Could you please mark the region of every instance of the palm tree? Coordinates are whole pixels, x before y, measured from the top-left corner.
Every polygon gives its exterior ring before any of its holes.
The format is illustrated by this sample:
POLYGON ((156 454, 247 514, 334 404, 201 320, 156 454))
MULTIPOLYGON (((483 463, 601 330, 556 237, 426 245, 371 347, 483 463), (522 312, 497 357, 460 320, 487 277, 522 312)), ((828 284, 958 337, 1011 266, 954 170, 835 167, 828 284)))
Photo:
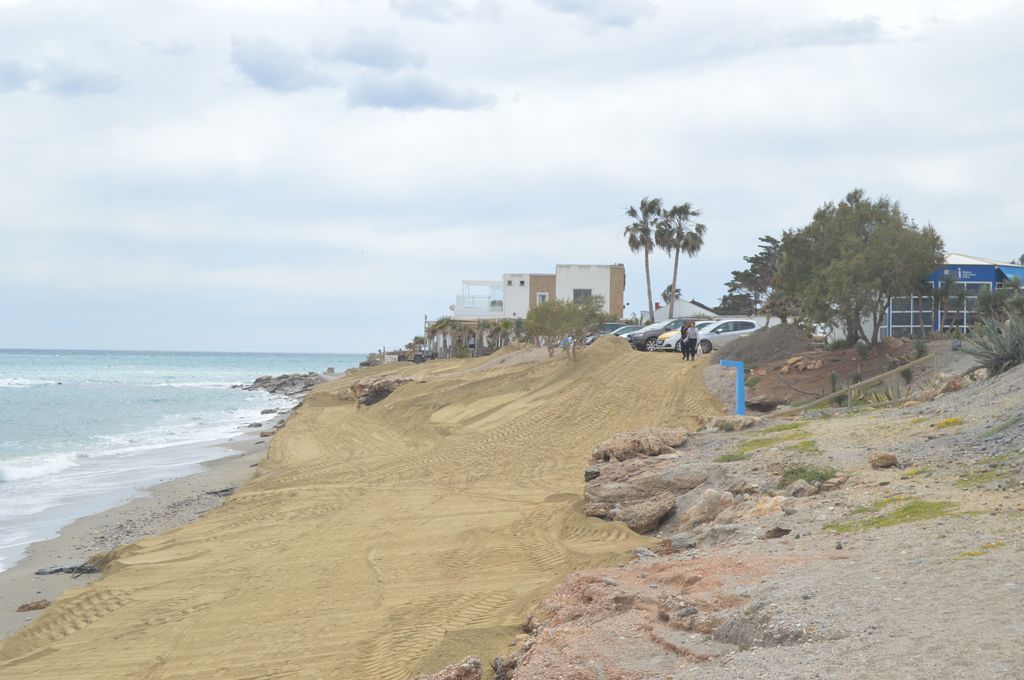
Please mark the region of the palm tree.
MULTIPOLYGON (((663 212, 658 222, 655 233, 655 241, 657 246, 674 256, 673 276, 670 290, 676 290, 680 252, 685 252, 691 259, 700 251, 704 243, 704 236, 706 232, 706 225, 697 223, 691 227, 692 220, 702 214, 700 210, 694 208, 687 202, 663 212)), ((673 317, 675 296, 669 302, 669 317, 673 317)))
POLYGON ((428 337, 431 342, 440 335, 442 346, 441 356, 448 358, 450 356, 448 343, 449 335, 454 326, 452 319, 448 316, 442 316, 431 323, 427 330, 428 337))
POLYGON ((498 332, 498 348, 499 348, 509 343, 514 327, 513 321, 510 319, 504 319, 496 325, 498 332))
POLYGON ((644 197, 640 203, 639 210, 635 207, 631 207, 624 213, 634 221, 623 230, 631 251, 635 253, 643 250, 649 315, 650 314, 649 322, 653 322, 654 308, 650 276, 649 255, 655 246, 654 235, 654 228, 662 212, 662 199, 644 197))

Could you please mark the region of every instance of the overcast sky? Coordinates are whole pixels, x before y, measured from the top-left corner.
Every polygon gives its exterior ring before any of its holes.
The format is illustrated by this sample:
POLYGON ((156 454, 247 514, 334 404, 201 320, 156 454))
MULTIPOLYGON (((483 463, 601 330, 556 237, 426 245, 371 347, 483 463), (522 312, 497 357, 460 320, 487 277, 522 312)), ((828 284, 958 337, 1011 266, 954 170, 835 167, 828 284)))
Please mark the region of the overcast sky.
MULTIPOLYGON (((553 272, 556 263, 626 263, 629 310, 646 307, 642 257, 630 253, 622 236, 626 209, 647 195, 702 208, 708 229, 705 249, 680 267, 682 295, 713 305, 760 235, 805 225, 817 207, 857 187, 898 200, 914 220, 935 225, 951 251, 1001 260, 1024 253, 1024 96, 1019 69, 1024 62, 1024 5, 1013 1, 695 2, 644 0, 376 0, 0 1, 0 347, 362 352, 406 343, 430 319, 448 312, 463 279, 498 279, 503 272, 553 272)), ((651 273, 658 292, 671 281, 670 258, 656 252, 651 273)))

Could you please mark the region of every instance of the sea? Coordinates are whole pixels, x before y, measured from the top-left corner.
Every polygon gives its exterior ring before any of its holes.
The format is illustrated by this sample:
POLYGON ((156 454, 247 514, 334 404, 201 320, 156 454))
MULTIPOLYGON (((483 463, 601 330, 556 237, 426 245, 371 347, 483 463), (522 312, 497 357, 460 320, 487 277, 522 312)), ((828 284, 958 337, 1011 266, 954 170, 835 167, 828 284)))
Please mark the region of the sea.
POLYGON ((248 426, 274 417, 260 412, 267 409, 290 410, 295 400, 259 391, 239 390, 260 376, 324 371, 331 366, 339 373, 356 366, 365 354, 304 354, 0 349, 0 571, 12 567, 30 543, 50 538, 76 519, 112 508, 144 493, 145 489, 169 479, 198 472, 201 462, 236 453, 221 445, 254 429, 248 426))

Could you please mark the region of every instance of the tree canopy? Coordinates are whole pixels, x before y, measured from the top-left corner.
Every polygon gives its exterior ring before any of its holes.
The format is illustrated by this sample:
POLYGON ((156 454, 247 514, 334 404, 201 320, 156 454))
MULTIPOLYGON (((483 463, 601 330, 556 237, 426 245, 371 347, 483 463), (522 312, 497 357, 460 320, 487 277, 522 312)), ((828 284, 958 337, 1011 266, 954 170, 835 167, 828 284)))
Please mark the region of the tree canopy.
MULTIPOLYGON (((702 212, 687 202, 662 211, 655 233, 655 244, 673 256, 673 277, 668 289, 678 291, 677 283, 680 253, 685 253, 692 258, 700 251, 704 244, 704 238, 707 228, 705 224, 693 223, 693 219, 702 215, 702 212)), ((669 307, 668 314, 670 318, 674 315, 674 303, 677 296, 674 295, 665 300, 669 307)))
POLYGON ((605 321, 614 320, 612 316, 603 312, 604 299, 600 296, 591 296, 575 302, 555 299, 546 301, 537 305, 529 311, 523 326, 530 337, 544 340, 550 355, 560 340, 571 337, 574 341, 566 345, 567 352, 575 359, 575 348, 577 343, 581 342, 588 332, 605 321))
POLYGON ((639 208, 630 206, 626 211, 625 215, 633 220, 622 232, 632 253, 643 252, 648 303, 649 318, 653 320, 654 312, 654 307, 650 276, 650 266, 649 261, 650 253, 655 246, 655 236, 654 231, 662 215, 662 199, 645 197, 640 202, 639 208))
POLYGON ((902 211, 899 204, 884 197, 871 201, 861 189, 854 189, 839 203, 829 202, 818 208, 809 224, 800 229, 786 231, 781 241, 778 268, 771 281, 774 289, 794 301, 798 301, 799 316, 813 323, 844 323, 848 340, 867 339, 862 330, 861 319, 870 317, 872 325, 871 342, 876 344, 881 323, 893 297, 910 295, 920 290, 921 282, 943 263, 943 241, 931 225, 920 227, 902 211))

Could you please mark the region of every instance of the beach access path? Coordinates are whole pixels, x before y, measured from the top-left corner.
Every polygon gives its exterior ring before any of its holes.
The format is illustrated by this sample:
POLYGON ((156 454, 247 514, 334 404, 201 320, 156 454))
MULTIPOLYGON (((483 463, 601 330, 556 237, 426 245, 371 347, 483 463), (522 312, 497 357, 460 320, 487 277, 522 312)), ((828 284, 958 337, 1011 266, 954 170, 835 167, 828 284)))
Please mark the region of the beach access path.
POLYGON ((355 372, 314 390, 275 437, 255 479, 197 522, 121 549, 101 580, 63 595, 31 625, 0 643, 0 678, 250 678, 254 677, 403 679, 474 652, 486 659, 504 652, 531 608, 573 570, 625 562, 635 547, 651 543, 621 525, 587 517, 581 513, 583 473, 593 446, 614 433, 646 426, 696 426, 698 418, 721 413, 721 405, 705 392, 698 364, 685 365, 677 356, 636 352, 607 339, 581 351, 576 362, 559 355, 502 352, 488 358, 381 367, 355 372), (358 379, 397 374, 414 379, 377 404, 358 408, 348 388, 358 379))

